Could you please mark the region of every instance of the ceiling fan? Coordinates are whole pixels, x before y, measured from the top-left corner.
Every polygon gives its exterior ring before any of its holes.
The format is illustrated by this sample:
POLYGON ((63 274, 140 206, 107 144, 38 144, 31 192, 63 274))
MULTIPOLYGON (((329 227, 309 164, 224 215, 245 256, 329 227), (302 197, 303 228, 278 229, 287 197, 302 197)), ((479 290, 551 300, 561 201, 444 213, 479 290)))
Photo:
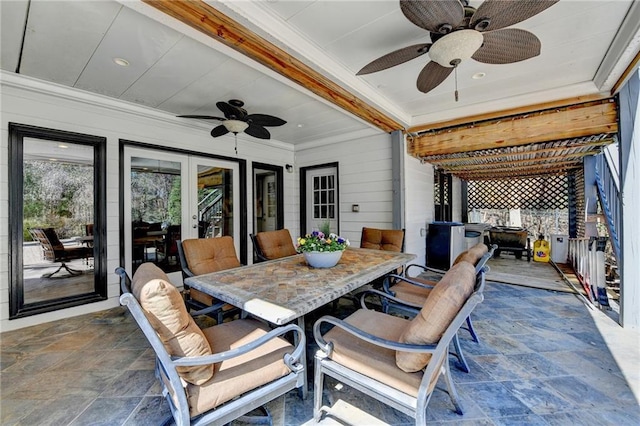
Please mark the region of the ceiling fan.
POLYGON ((251 136, 262 139, 270 139, 270 133, 264 126, 280 126, 286 124, 286 121, 274 116, 263 114, 250 114, 243 108, 244 101, 233 99, 228 102, 217 102, 216 105, 224 114, 224 118, 220 117, 205 115, 180 115, 177 117, 199 119, 216 120, 223 121, 211 131, 211 137, 218 137, 230 132, 236 135, 240 132, 244 132, 251 136))
MULTIPOLYGON (((389 53, 364 66, 356 75, 362 75, 384 70, 429 53, 430 60, 422 70, 417 79, 417 87, 420 92, 427 93, 442 83, 461 62, 470 58, 482 63, 493 64, 505 64, 517 62, 540 55, 541 41, 531 32, 520 29, 507 29, 506 27, 525 20, 547 9, 560 0, 486 0, 477 9, 468 5, 468 0, 400 0, 400 8, 407 19, 416 25, 430 32, 431 43, 426 43, 409 46, 389 53)), ((457 81, 456 77, 455 99, 458 100, 457 81)))

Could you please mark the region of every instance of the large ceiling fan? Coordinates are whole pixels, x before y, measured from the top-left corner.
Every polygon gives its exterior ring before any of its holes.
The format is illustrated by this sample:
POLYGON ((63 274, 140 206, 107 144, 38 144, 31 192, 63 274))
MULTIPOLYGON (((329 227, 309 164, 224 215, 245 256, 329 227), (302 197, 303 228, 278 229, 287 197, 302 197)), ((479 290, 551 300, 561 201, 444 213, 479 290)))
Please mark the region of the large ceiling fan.
POLYGON ((214 128, 211 132, 211 137, 218 137, 230 132, 236 134, 243 131, 247 134, 254 137, 262 139, 270 139, 270 133, 264 126, 271 127, 285 125, 286 121, 274 116, 263 114, 250 114, 243 108, 244 102, 240 100, 233 99, 228 102, 217 102, 216 105, 224 114, 224 118, 215 116, 203 115, 180 115, 177 117, 223 121, 222 123, 214 128))
MULTIPOLYGON (((417 89, 424 93, 431 91, 446 79, 462 61, 471 58, 479 62, 490 64, 504 64, 517 62, 540 55, 541 41, 531 32, 520 29, 506 29, 506 27, 525 20, 547 9, 560 0, 486 0, 477 9, 468 5, 468 0, 400 0, 400 8, 407 19, 416 25, 430 32, 431 43, 426 43, 409 46, 392 52, 381 57, 364 66, 356 75, 362 75, 384 70, 429 53, 430 60, 422 70, 417 79, 417 89)), ((458 101, 457 80, 455 97, 458 101)))

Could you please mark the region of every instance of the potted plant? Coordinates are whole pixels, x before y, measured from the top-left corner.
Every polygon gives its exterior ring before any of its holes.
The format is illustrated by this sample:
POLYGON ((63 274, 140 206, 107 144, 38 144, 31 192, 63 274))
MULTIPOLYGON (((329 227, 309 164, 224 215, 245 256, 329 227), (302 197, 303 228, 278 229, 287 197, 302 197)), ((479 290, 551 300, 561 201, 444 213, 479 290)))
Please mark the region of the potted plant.
POLYGON ((341 258, 343 252, 350 244, 348 240, 332 233, 327 236, 321 231, 315 231, 302 237, 298 237, 296 251, 303 254, 308 264, 313 267, 318 268, 329 268, 335 266, 341 258))

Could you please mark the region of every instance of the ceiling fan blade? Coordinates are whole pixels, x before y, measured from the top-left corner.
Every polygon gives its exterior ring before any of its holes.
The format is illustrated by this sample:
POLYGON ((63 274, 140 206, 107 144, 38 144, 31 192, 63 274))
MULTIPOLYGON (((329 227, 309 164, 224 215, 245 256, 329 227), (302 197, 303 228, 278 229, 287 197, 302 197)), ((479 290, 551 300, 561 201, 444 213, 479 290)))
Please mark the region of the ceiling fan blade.
POLYGON ((261 126, 280 126, 286 124, 286 121, 277 117, 269 115, 263 114, 250 114, 245 117, 249 123, 261 126))
POLYGON ((268 130, 261 126, 254 123, 251 123, 244 132, 251 136, 262 139, 270 139, 270 134, 268 130))
POLYGON ((214 137, 218 137, 228 133, 229 132, 227 128, 223 125, 218 125, 220 126, 216 126, 211 132, 211 136, 214 137))
POLYGON ((428 52, 431 45, 431 43, 426 43, 422 44, 418 44, 399 49, 383 56, 371 62, 363 67, 356 75, 362 75, 381 71, 406 62, 423 55, 428 52))
POLYGON ((417 81, 417 87, 420 92, 427 93, 436 87, 446 79, 454 69, 453 67, 444 67, 435 62, 429 61, 419 74, 417 81))
POLYGON ((525 20, 547 9, 560 0, 485 0, 478 8, 471 18, 469 28, 481 31, 491 31, 503 28, 525 20))
POLYGON ((242 120, 245 114, 242 109, 234 106, 228 103, 220 101, 215 104, 224 114, 227 119, 238 119, 242 120))
POLYGON ((218 120, 225 120, 225 118, 213 116, 203 115, 179 115, 176 117, 183 118, 203 119, 218 120))
POLYGON ((442 0, 432 1, 400 0, 400 6, 401 10, 407 19, 416 25, 431 32, 445 34, 458 27, 464 18, 464 8, 459 0, 442 0), (449 30, 444 30, 444 26, 448 26, 449 30))
POLYGON ((508 28, 487 33, 483 33, 484 40, 483 44, 472 56, 473 59, 479 62, 490 64, 507 64, 522 61, 539 55, 541 48, 541 41, 532 33, 523 29, 508 28))

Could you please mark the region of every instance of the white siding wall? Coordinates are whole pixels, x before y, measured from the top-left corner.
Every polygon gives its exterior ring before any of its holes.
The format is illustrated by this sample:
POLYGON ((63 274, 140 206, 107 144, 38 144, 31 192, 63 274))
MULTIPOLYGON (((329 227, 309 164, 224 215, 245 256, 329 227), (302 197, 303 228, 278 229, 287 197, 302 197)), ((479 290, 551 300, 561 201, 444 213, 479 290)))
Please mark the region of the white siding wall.
POLYGON ((638 213, 640 209, 640 107, 636 112, 635 125, 629 154, 627 160, 627 171, 622 194, 622 217, 624 234, 622 241, 623 264, 621 274, 622 287, 621 292, 621 323, 624 328, 640 329, 640 261, 640 221, 638 221, 638 213))
POLYGON ((452 201, 451 199, 452 207, 452 221, 457 222, 462 222, 462 212, 461 191, 462 193, 461 184, 461 180, 454 176, 452 179, 452 201))
MULTIPOLYGON (((384 134, 331 145, 296 151, 296 168, 335 162, 339 162, 340 208, 340 234, 351 241, 353 246, 359 246, 362 227, 366 226, 387 229, 392 228, 392 188, 391 135, 384 134), (354 214, 351 209, 352 204, 358 204, 361 210, 354 214)), ((433 166, 421 163, 408 155, 404 159, 405 169, 402 187, 405 193, 405 227, 406 231, 405 252, 418 255, 416 262, 424 264, 425 256, 425 236, 421 236, 421 229, 425 229, 434 218, 433 189, 433 166)))
MULTIPOLYGON (((361 231, 363 226, 387 229, 392 227, 392 183, 391 160, 391 136, 386 134, 376 136, 296 151, 296 170, 302 167, 338 162, 339 168, 340 233, 343 237, 348 238, 354 247, 358 247, 360 243, 361 231), (358 204, 361 210, 356 213, 352 212, 351 204, 358 204)), ((297 236, 300 231, 299 226, 295 228, 297 236)))
MULTIPOLYGON (((212 139, 205 124, 188 123, 167 114, 98 96, 4 73, 0 90, 2 104, 0 152, 0 331, 8 330, 109 308, 118 305, 119 288, 117 278, 113 272, 119 264, 119 168, 118 149, 119 139, 123 139, 223 156, 235 157, 233 136, 212 139), (10 280, 9 273, 8 207, 8 122, 24 124, 107 137, 107 248, 108 300, 75 308, 9 321, 8 292, 10 280)), ((252 232, 252 216, 251 161, 255 161, 283 166, 288 163, 294 163, 293 149, 289 145, 262 141, 239 135, 238 140, 238 157, 247 159, 247 191, 249 219, 248 232, 252 232)), ((298 221, 297 196, 295 200, 290 200, 290 194, 295 192, 297 175, 284 172, 285 209, 285 227, 294 229, 298 221)), ((253 249, 248 239, 248 253, 253 249)))
POLYGON ((412 253, 418 256, 412 263, 416 263, 425 265, 426 243, 426 233, 428 228, 428 224, 432 222, 434 218, 434 173, 433 166, 427 163, 421 164, 419 160, 409 156, 405 156, 405 227, 406 231, 405 246, 406 253, 412 253))

